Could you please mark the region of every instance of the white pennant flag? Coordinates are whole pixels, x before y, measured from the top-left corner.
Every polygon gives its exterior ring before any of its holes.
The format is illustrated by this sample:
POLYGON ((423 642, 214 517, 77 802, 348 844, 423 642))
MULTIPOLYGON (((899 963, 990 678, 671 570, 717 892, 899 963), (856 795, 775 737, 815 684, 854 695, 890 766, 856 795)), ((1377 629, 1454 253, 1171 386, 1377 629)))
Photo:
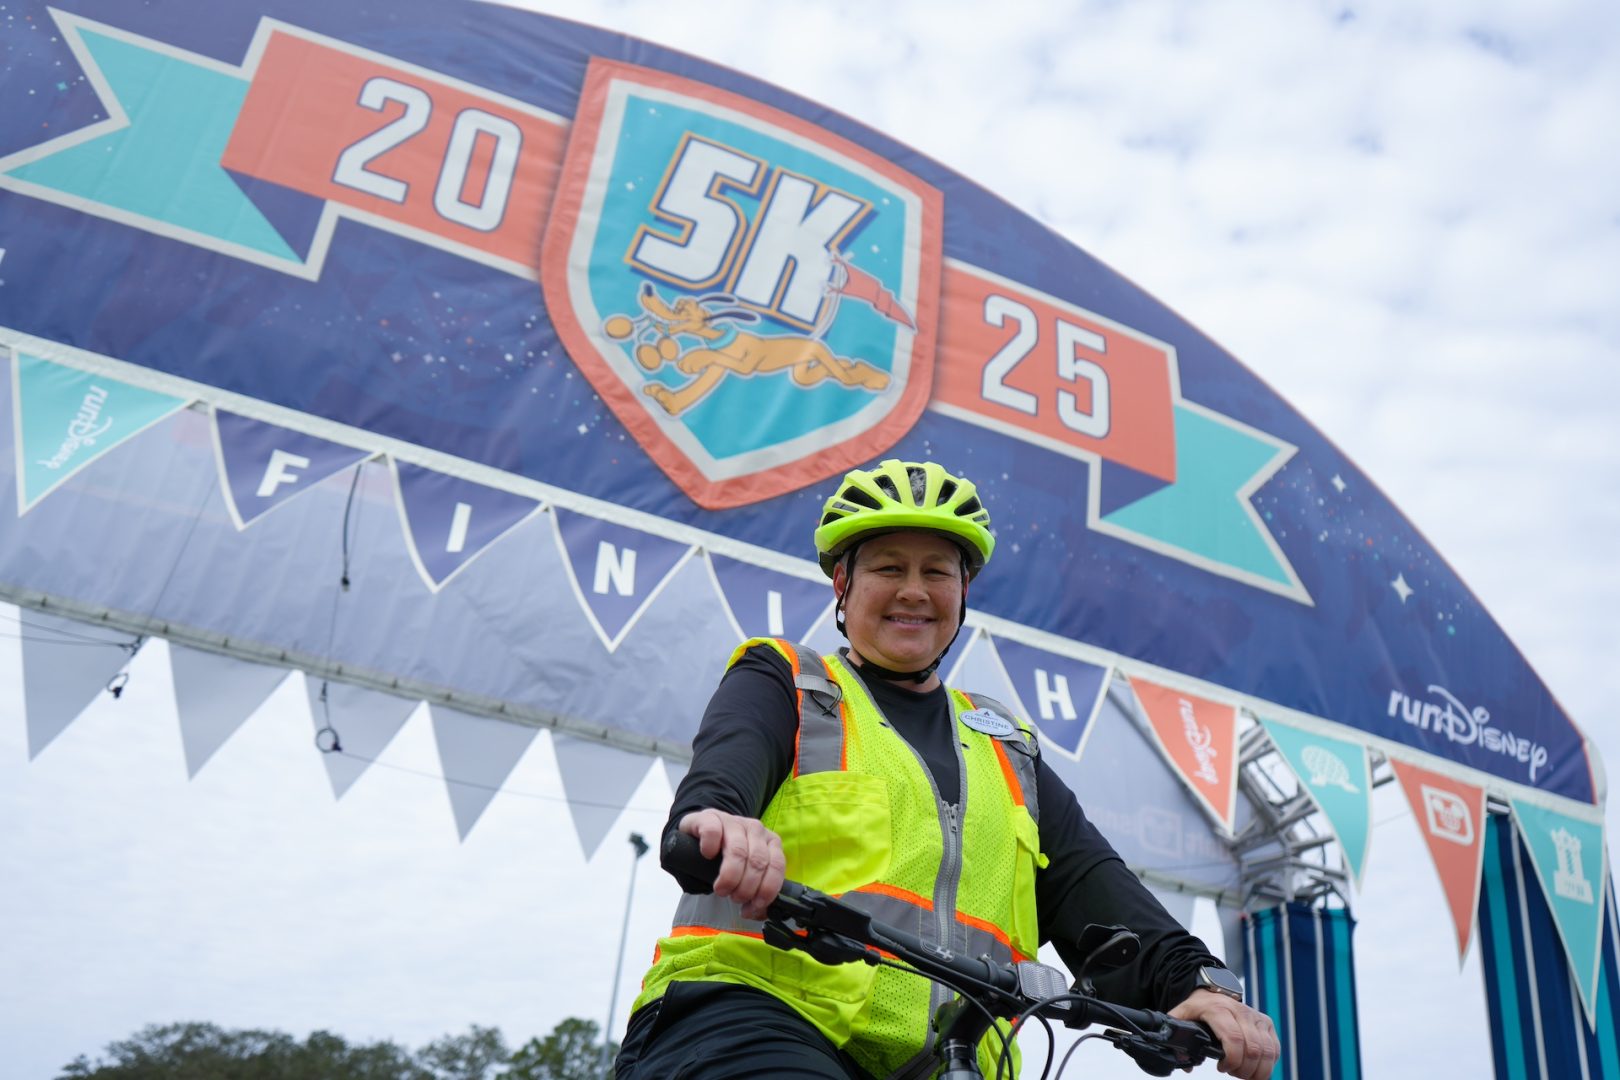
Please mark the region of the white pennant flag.
POLYGON ((591 858, 640 785, 655 759, 646 755, 632 753, 604 743, 557 734, 553 739, 559 770, 574 823, 587 861, 591 858))
POLYGON ((198 772, 285 679, 290 670, 248 662, 228 656, 194 649, 170 642, 170 655, 177 713, 189 778, 194 778, 198 772))
POLYGON ((19 614, 22 643, 23 683, 29 760, 33 759, 67 728, 130 660, 134 635, 21 607, 19 614))
POLYGON ((317 746, 322 750, 322 761, 336 798, 341 798, 366 770, 384 751, 418 707, 419 702, 343 683, 326 681, 310 677, 306 681, 317 746))
POLYGON ((439 705, 431 705, 432 724, 448 795, 460 838, 464 841, 489 804, 536 736, 538 729, 531 726, 480 717, 439 705))

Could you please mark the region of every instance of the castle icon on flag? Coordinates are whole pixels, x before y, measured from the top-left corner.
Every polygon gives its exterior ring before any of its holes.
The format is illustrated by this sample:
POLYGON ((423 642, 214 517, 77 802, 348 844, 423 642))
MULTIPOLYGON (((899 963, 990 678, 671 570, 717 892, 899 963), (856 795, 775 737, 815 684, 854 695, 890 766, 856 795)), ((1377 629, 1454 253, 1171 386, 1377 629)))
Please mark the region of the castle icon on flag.
POLYGON ((1554 890, 1558 896, 1587 904, 1593 903, 1593 892, 1582 866, 1582 841, 1566 829, 1561 827, 1549 834, 1557 848, 1558 865, 1554 877, 1554 890))

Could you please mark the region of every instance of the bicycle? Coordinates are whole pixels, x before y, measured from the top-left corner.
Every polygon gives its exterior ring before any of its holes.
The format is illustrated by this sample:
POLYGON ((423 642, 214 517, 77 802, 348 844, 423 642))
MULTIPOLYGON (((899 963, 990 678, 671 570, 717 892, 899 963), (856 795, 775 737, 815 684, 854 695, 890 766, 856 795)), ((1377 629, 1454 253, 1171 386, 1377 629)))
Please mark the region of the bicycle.
MULTIPOLYGON (((764 918, 764 941, 777 948, 801 950, 827 965, 858 962, 899 968, 942 983, 961 995, 940 1008, 933 1019, 940 1080, 984 1080, 977 1063, 976 1046, 991 1029, 1003 1040, 996 1072, 998 1080, 1010 1069, 1012 1038, 1032 1016, 1049 1028, 1052 1019, 1078 1031, 1095 1023, 1118 1025, 1081 1037, 1062 1059, 1055 1076, 1060 1077, 1078 1043, 1100 1037, 1130 1055, 1142 1071, 1160 1077, 1222 1055, 1221 1045, 1205 1024, 1174 1019, 1163 1013, 1120 1006, 1096 997, 1090 976, 1130 962, 1141 948, 1139 938, 1124 927, 1091 925, 1082 933, 1078 948, 1086 957, 1072 989, 1063 970, 1032 960, 1006 964, 959 955, 871 917, 834 897, 794 881, 786 881, 764 918), (998 1018, 1011 1021, 1005 1033, 994 1024, 998 1018)), ((719 870, 720 859, 704 859, 695 838, 673 831, 662 845, 664 866, 710 886, 719 870)), ((1041 1079, 1051 1070, 1050 1054, 1041 1079)))

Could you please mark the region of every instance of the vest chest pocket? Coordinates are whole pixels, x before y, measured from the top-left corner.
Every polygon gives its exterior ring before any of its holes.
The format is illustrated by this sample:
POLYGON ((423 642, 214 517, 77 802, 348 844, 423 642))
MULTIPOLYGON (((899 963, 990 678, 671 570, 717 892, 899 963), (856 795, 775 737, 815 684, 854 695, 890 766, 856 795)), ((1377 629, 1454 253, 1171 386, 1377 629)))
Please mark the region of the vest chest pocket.
POLYGON ((886 783, 880 776, 840 772, 802 774, 782 785, 761 820, 781 837, 786 863, 786 875, 827 893, 841 894, 883 878, 890 869, 893 842, 890 801, 886 783))

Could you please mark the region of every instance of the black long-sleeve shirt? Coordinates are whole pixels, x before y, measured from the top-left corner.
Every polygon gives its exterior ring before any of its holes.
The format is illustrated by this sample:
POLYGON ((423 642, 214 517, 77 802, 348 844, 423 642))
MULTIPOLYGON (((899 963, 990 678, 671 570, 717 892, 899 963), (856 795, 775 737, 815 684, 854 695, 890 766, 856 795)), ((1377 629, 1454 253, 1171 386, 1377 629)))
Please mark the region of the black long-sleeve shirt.
MULTIPOLYGON (((1197 939, 1184 930, 1127 867, 1083 812, 1070 788, 1041 760, 1037 769, 1038 823, 1042 850, 1051 861, 1036 876, 1036 901, 1043 943, 1051 941, 1070 970, 1078 972, 1081 959, 1074 946, 1085 926, 1095 923, 1124 925, 1140 936, 1143 949, 1135 962, 1095 980, 1101 996, 1129 1006, 1169 1010, 1193 992, 1199 967, 1220 964, 1197 939)), ((797 695, 788 663, 769 646, 755 646, 728 670, 711 700, 694 741, 692 766, 677 788, 666 833, 691 811, 709 808, 757 819, 792 771, 797 724, 797 695)), ((878 678, 866 681, 875 702, 894 729, 918 752, 943 796, 959 791, 960 778, 949 699, 943 686, 924 694, 878 678)))

